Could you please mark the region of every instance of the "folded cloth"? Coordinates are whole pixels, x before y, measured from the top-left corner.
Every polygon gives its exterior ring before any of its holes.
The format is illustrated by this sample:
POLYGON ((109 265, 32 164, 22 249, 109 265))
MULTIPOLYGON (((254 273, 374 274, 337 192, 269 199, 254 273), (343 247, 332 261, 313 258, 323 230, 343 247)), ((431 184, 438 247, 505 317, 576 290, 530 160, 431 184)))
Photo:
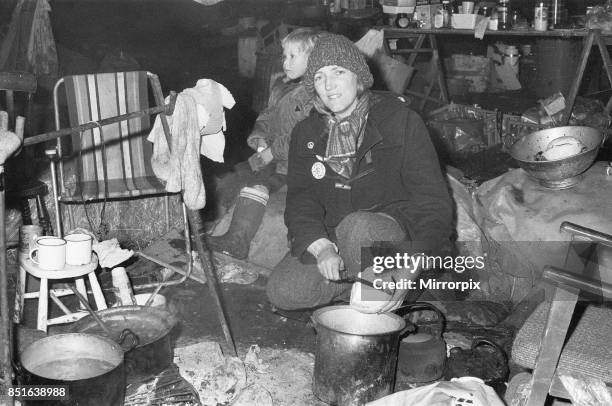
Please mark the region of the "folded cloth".
POLYGON ((200 133, 197 110, 197 103, 191 95, 181 92, 177 97, 174 111, 172 115, 167 117, 171 135, 171 149, 168 145, 159 116, 157 118, 147 140, 154 143, 154 148, 151 163, 155 175, 161 180, 165 182, 166 191, 171 193, 182 192, 185 204, 191 210, 197 210, 203 208, 206 202, 205 191, 199 157, 200 145, 200 133))
POLYGON ((206 202, 205 192, 199 158, 199 154, 203 154, 212 160, 222 163, 225 144, 225 137, 223 133, 226 127, 224 112, 224 108, 232 108, 235 102, 230 92, 222 85, 210 79, 202 79, 197 82, 195 87, 183 90, 177 97, 174 111, 172 115, 167 117, 170 128, 172 145, 169 149, 163 130, 160 117, 156 118, 153 128, 147 139, 155 144, 151 161, 154 173, 160 179, 166 182, 166 190, 171 193, 182 192, 185 203, 190 210, 197 210, 203 208, 206 202))
POLYGON ((97 254, 99 261, 99 265, 103 268, 112 268, 124 262, 134 255, 134 251, 121 248, 117 239, 113 238, 114 239, 107 240, 100 242, 95 241, 92 247, 94 252, 97 254))
POLYGON ((216 162, 224 162, 223 154, 225 147, 225 137, 223 132, 226 130, 226 124, 224 108, 230 109, 235 105, 235 101, 232 95, 227 88, 211 79, 201 79, 196 82, 196 87, 186 89, 182 92, 193 97, 197 105, 198 120, 200 131, 202 138, 200 152, 203 155, 216 162), (203 115, 206 119, 201 119, 203 115))

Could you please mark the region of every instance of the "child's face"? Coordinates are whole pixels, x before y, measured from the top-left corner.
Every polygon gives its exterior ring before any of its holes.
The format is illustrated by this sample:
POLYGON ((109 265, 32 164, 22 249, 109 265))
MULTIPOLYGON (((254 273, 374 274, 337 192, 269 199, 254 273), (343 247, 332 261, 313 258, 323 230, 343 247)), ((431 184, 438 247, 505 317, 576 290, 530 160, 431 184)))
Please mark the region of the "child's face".
POLYGON ((303 76, 306 71, 309 53, 305 52, 297 43, 287 43, 283 48, 283 70, 289 79, 297 79, 303 76))

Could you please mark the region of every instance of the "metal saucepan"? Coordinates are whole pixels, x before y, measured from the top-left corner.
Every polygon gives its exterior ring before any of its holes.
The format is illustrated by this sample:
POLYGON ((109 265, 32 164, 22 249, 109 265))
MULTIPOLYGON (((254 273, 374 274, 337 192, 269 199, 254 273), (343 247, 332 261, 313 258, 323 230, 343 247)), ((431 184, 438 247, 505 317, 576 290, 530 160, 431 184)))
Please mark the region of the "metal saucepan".
POLYGON ((124 400, 126 383, 124 361, 124 352, 120 345, 110 339, 96 335, 77 333, 69 333, 45 337, 30 344, 20 353, 20 364, 26 370, 21 372, 27 385, 58 385, 67 386, 67 398, 59 400, 54 404, 88 406, 123 406, 124 400))
MULTIPOLYGON (((114 332, 119 332, 128 329, 138 337, 138 344, 125 354, 126 371, 128 383, 137 382, 160 373, 173 362, 173 351, 170 333, 177 323, 176 317, 169 312, 160 308, 137 306, 124 306, 96 312, 100 319, 114 332)), ((92 316, 86 316, 72 325, 72 331, 105 336, 105 333, 92 316)))

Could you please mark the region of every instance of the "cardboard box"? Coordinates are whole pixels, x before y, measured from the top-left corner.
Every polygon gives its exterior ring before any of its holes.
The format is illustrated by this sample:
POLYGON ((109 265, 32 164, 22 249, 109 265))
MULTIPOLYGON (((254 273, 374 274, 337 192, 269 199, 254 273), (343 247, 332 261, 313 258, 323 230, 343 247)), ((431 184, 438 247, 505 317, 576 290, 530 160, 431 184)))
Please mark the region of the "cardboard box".
POLYGON ((484 19, 485 17, 480 15, 474 14, 453 14, 451 20, 452 28, 457 29, 473 29, 476 27, 477 21, 484 19))
POLYGON ((419 22, 419 27, 426 29, 430 29, 434 27, 433 26, 434 17, 438 11, 443 6, 440 4, 440 0, 432 0, 426 4, 421 4, 420 5, 418 1, 415 9, 415 13, 419 22))
POLYGON ((476 73, 480 73, 488 75, 490 68, 490 59, 484 56, 480 56, 460 54, 453 54, 450 59, 449 70, 471 72, 476 73))

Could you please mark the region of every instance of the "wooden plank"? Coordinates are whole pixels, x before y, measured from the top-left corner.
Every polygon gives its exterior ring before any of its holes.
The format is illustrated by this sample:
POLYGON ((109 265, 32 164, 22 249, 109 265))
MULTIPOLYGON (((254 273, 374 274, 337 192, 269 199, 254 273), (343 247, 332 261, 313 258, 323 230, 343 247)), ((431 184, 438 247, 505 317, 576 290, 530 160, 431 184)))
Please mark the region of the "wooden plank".
MULTIPOLYGON (((414 46, 412 50, 413 51, 421 49, 422 45, 424 41, 425 37, 424 35, 419 35, 414 46)), ((416 60, 417 55, 418 54, 414 53, 408 58, 407 65, 408 65, 412 67, 414 64, 416 60)))
POLYGON ((590 32, 590 34, 586 37, 582 51, 579 65, 576 72, 576 76, 575 76, 570 89, 566 107, 563 117, 561 121, 562 125, 568 125, 575 102, 586 68, 591 50, 594 43, 595 35, 599 35, 595 32, 590 32))
POLYGON ((596 41, 601 54, 603 63, 610 85, 612 86, 612 71, 611 67, 612 63, 607 47, 602 38, 601 35, 596 35, 596 41))
POLYGON ((526 406, 544 406, 550 389, 561 352, 577 301, 579 290, 572 288, 557 288, 553 297, 539 351, 532 379, 533 383, 527 402, 526 406))
MULTIPOLYGON (((406 28, 400 28, 384 26, 379 26, 375 29, 382 29, 385 35, 391 38, 403 38, 413 36, 417 34, 453 35, 454 36, 474 36, 474 30, 462 29, 450 29, 446 28, 438 29, 406 28)), ((566 38, 587 37, 590 31, 585 29, 577 30, 571 29, 565 30, 551 30, 542 32, 533 30, 521 31, 486 30, 485 36, 504 36, 533 37, 566 38)), ((612 38, 612 35, 606 33, 603 38, 612 38)))
POLYGON ((431 46, 433 50, 433 55, 436 66, 438 84, 443 102, 448 103, 449 99, 443 67, 442 65, 436 38, 434 34, 429 36, 431 46))
POLYGON ((395 54, 404 54, 423 53, 431 53, 433 50, 430 48, 423 48, 419 49, 400 49, 392 51, 391 52, 395 54))

